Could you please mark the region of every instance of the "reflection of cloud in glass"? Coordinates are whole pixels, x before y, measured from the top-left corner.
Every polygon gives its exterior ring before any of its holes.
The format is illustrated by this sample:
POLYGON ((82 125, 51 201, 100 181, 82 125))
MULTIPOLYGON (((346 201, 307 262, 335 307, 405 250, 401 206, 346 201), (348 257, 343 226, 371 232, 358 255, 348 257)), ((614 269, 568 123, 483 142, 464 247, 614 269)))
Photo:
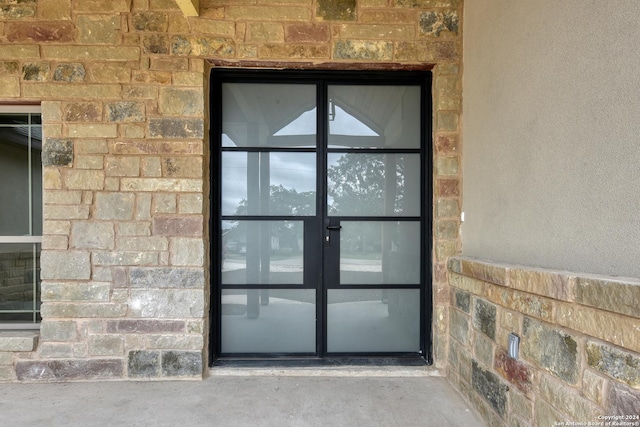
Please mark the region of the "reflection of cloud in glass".
MULTIPOLYGON (((285 188, 290 190, 294 189, 298 192, 316 191, 316 153, 298 153, 272 152, 268 154, 270 166, 270 185, 281 185, 285 188)), ((242 152, 224 152, 222 156, 222 215, 233 215, 242 200, 247 198, 247 177, 248 173, 247 160, 250 153, 242 152)))

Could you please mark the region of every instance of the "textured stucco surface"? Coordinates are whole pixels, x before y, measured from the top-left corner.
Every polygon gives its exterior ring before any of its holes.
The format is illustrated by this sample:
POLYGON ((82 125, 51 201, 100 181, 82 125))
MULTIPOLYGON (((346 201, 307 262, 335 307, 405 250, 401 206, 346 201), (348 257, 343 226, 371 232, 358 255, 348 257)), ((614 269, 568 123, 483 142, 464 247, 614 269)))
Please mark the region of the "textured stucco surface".
POLYGON ((640 4, 635 0, 614 0, 606 2, 571 0, 559 2, 551 0, 465 2, 464 20, 463 127, 463 208, 465 220, 462 226, 463 254, 468 256, 526 265, 600 274, 640 277, 640 166, 640 97, 640 56, 637 52, 640 41, 640 4))

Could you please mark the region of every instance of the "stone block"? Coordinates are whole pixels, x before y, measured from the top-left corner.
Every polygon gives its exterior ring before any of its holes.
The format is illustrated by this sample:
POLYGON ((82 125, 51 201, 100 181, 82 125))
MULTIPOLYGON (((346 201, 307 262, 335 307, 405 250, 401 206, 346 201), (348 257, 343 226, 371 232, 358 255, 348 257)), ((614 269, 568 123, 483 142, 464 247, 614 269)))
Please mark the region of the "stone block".
MULTIPOLYGON (((567 419, 566 415, 560 413, 548 403, 541 399, 537 399, 536 404, 534 410, 534 419, 536 423, 536 426, 558 426, 565 423, 567 419)), ((574 422, 580 422, 579 420, 574 422)))
POLYGON ((185 322, 177 320, 151 320, 137 319, 133 320, 127 319, 123 319, 119 320, 107 320, 106 329, 107 333, 120 333, 122 334, 137 333, 146 335, 152 333, 171 333, 176 334, 185 333, 185 322))
POLYGON ((640 306, 640 280, 634 280, 630 279, 626 281, 608 280, 595 278, 577 277, 575 291, 575 302, 613 312, 640 318, 640 313, 637 311, 640 306))
POLYGON ((115 45, 119 43, 120 39, 121 19, 120 15, 78 15, 75 20, 78 31, 78 42, 85 44, 94 45, 98 44, 115 45))
POLYGON ((38 15, 41 19, 48 20, 71 20, 71 0, 38 0, 38 15))
POLYGON ((28 63, 23 65, 22 74, 23 80, 28 81, 46 81, 49 77, 50 71, 50 67, 49 63, 28 63))
POLYGON ((204 288, 204 271, 200 269, 164 267, 154 268, 143 268, 135 267, 130 269, 130 283, 132 288, 144 288, 148 289, 161 288, 173 288, 177 289, 190 288, 204 288))
POLYGON ((435 235, 437 239, 456 239, 459 234, 459 222, 456 220, 436 220, 435 223, 435 235))
POLYGON ((486 366, 492 367, 494 363, 493 359, 494 353, 495 343, 489 339, 485 335, 478 333, 474 333, 474 342, 473 349, 476 359, 477 359, 486 366))
POLYGON ((386 41, 373 41, 351 40, 338 40, 333 47, 333 59, 376 61, 390 61, 393 57, 393 43, 386 41))
POLYGON ((469 321, 467 316, 454 309, 450 311, 450 335, 464 345, 469 345, 469 321))
POLYGON ((326 45, 300 44, 268 44, 260 45, 259 56, 266 59, 270 58, 279 59, 284 57, 294 59, 328 59, 330 56, 330 48, 326 45))
POLYGON ((146 140, 142 141, 116 141, 109 144, 111 153, 118 155, 145 155, 143 161, 157 158, 148 155, 169 155, 182 154, 203 155, 203 149, 202 141, 176 141, 154 140, 146 140))
POLYGON ((225 6, 226 18, 233 20, 250 20, 273 21, 292 21, 309 22, 312 18, 312 11, 309 7, 287 6, 259 5, 260 6, 242 5, 225 6))
POLYGON ((65 321, 46 320, 41 323, 40 330, 40 334, 41 340, 49 342, 54 341, 62 342, 77 341, 79 337, 77 323, 71 320, 65 321))
POLYGON ((168 30, 168 17, 167 13, 159 12, 142 12, 132 14, 131 18, 133 27, 136 31, 165 32, 168 30))
POLYGON ((35 16, 35 5, 23 4, 11 4, 0 7, 0 19, 12 19, 19 20, 17 19, 27 18, 35 16))
POLYGON ((125 251, 113 251, 111 252, 95 252, 93 255, 93 263, 97 266, 121 266, 144 265, 153 265, 158 263, 158 252, 134 251, 129 252, 125 251))
POLYGON ((128 352, 128 376, 131 378, 151 378, 158 377, 160 373, 160 352, 156 351, 138 350, 128 352))
POLYGON ((84 61, 98 59, 102 61, 139 61, 140 57, 140 47, 114 46, 84 46, 42 45, 42 58, 47 59, 52 59, 72 61, 84 61))
POLYGON ((200 139, 204 137, 204 121, 200 118, 151 118, 149 126, 150 136, 156 138, 187 138, 200 139))
POLYGON ((67 125, 67 132, 70 137, 81 138, 114 138, 118 136, 117 124, 107 123, 77 123, 71 123, 67 125))
MULTIPOLYGON (((515 415, 520 418, 526 420, 531 420, 533 412, 533 402, 524 395, 513 389, 509 389, 509 412, 511 416, 515 415)), ((527 424, 520 424, 524 427, 527 424)))
POLYGON ((88 219, 89 215, 89 206, 84 205, 68 206, 59 206, 49 205, 44 211, 44 219, 60 219, 64 220, 81 219, 88 219))
POLYGON ((150 349, 163 349, 167 350, 171 349, 178 350, 202 350, 204 346, 204 335, 150 335, 147 336, 148 345, 150 349))
POLYGON ((152 71, 144 71, 132 70, 132 82, 150 85, 158 84, 163 85, 170 85, 172 81, 172 76, 170 72, 152 71))
POLYGON ((537 365, 547 370, 568 383, 575 384, 578 379, 579 360, 578 355, 578 344, 576 339, 564 331, 556 329, 546 324, 525 316, 523 323, 523 327, 522 352, 525 358, 532 361, 537 365))
MULTIPOLYGON (((120 89, 119 85, 111 85, 105 84, 101 85, 95 84, 80 84, 68 85, 57 83, 39 83, 37 84, 26 84, 23 88, 23 94, 25 98, 36 98, 40 99, 55 98, 72 98, 85 99, 116 98, 120 97, 120 89)), ((106 135, 98 135, 104 137, 109 137, 106 135)), ((86 132, 86 128, 81 130, 86 132)), ((81 136, 79 134, 74 136, 81 136)))
POLYGON ((640 319, 634 318, 575 304, 558 304, 557 307, 556 319, 558 324, 619 346, 640 353, 640 319))
POLYGON ((151 194, 144 193, 136 195, 136 211, 135 220, 151 220, 151 203, 152 199, 151 194))
POLYGON ((179 192, 201 192, 203 183, 202 180, 191 179, 150 178, 121 178, 121 191, 133 191, 152 192, 156 191, 179 192))
POLYGON ((66 105, 64 113, 65 121, 70 122, 93 122, 101 120, 102 112, 101 104, 90 102, 74 102, 66 105))
POLYGON ((53 80, 61 82, 81 82, 85 80, 86 75, 86 71, 82 63, 66 63, 57 65, 53 75, 53 80))
POLYGON ((151 224, 147 222, 120 222, 116 224, 116 232, 118 236, 149 236, 151 233, 151 224))
POLYGON ((284 42, 284 29, 283 25, 279 23, 261 22, 250 23, 248 24, 246 42, 256 43, 273 42, 284 42))
POLYGON ((78 155, 75 160, 75 169, 87 169, 102 170, 104 167, 104 161, 103 156, 97 155, 78 155))
POLYGON ((391 40, 396 39, 403 40, 415 38, 415 29, 414 25, 393 24, 382 24, 378 23, 374 24, 365 24, 359 23, 357 24, 342 24, 340 27, 340 37, 347 39, 372 39, 391 40))
POLYGON ((144 121, 146 117, 144 104, 139 102, 124 101, 124 102, 107 103, 105 106, 105 110, 106 120, 110 122, 140 122, 144 121))
MULTIPOLYGON (((14 98, 20 96, 20 82, 19 77, 15 76, 4 76, 0 75, 0 97, 14 98)), ((0 51, 1 54, 1 48, 0 51)))
POLYGON ((129 220, 133 219, 135 200, 135 195, 130 193, 116 193, 98 192, 96 195, 96 208, 95 213, 96 219, 105 220, 129 220))
POLYGON ((126 314, 127 308, 126 304, 99 303, 93 303, 83 302, 71 303, 47 302, 42 305, 41 312, 43 318, 105 318, 122 317, 126 314))
POLYGON ((190 216, 157 216, 153 218, 153 234, 163 236, 191 236, 195 237, 202 236, 203 230, 203 218, 199 215, 192 215, 190 216))
POLYGON ((122 237, 118 239, 117 249, 123 251, 167 251, 169 248, 168 238, 160 236, 134 236, 132 237, 122 237))
POLYGON ((122 360, 116 359, 88 359, 84 360, 18 360, 15 367, 18 380, 23 381, 53 381, 84 380, 101 380, 122 378, 124 370, 122 360))
POLYGON ((468 314, 470 313, 470 295, 469 293, 457 290, 454 289, 454 303, 457 308, 463 311, 468 314))
POLYGON ((527 293, 502 288, 497 288, 490 297, 490 299, 500 305, 525 315, 537 318, 548 322, 552 322, 554 318, 553 301, 551 300, 527 293))
POLYGON ((0 45, 0 58, 7 59, 40 59, 40 50, 38 45, 34 44, 25 44, 21 45, 13 44, 4 44, 4 43, 0 45))
POLYGON ((17 61, 0 61, 0 74, 3 75, 15 75, 19 74, 20 70, 20 63, 17 61))
POLYGON ((30 352, 36 349, 39 333, 35 331, 0 331, 0 352, 30 352))
MULTIPOLYGON (((606 413, 613 415, 634 415, 638 417, 640 409, 640 391, 636 389, 632 389, 616 382, 612 382, 608 390, 607 397, 606 413)), ((631 421, 623 419, 619 421, 631 421)), ((637 418, 633 422, 638 422, 637 418)))
POLYGON ((202 376, 203 372, 203 365, 202 354, 199 352, 185 351, 164 351, 162 354, 162 359, 161 363, 163 376, 175 377, 192 376, 202 376))
POLYGON ((325 43, 329 41, 331 34, 329 25, 321 23, 293 23, 285 26, 284 39, 286 43, 325 43))
POLYGON ((607 344, 589 341, 586 346, 587 362, 589 366, 602 373, 610 377, 636 388, 640 388, 640 355, 613 347, 607 344))
POLYGON ((47 235, 68 235, 70 232, 70 228, 71 226, 69 221, 55 221, 44 221, 43 229, 43 233, 47 235))
POLYGON ((230 58, 234 56, 236 49, 234 40, 232 38, 220 37, 192 36, 186 36, 178 35, 171 38, 171 52, 175 55, 185 55, 196 56, 230 58))
POLYGON ((499 378, 491 372, 480 367, 474 359, 472 362, 472 383, 473 389, 483 397, 500 416, 504 418, 507 407, 507 395, 508 387, 501 382, 499 378))
POLYGON ((587 398, 599 405, 604 407, 603 402, 603 393, 605 386, 605 379, 602 377, 594 373, 588 369, 583 370, 582 385, 583 395, 587 398))
MULTIPOLYGON (((104 83, 127 83, 131 81, 131 69, 128 67, 126 62, 101 62, 99 63, 94 63, 89 67, 91 75, 93 75, 95 81, 98 81, 104 83)), ((155 91, 155 88, 138 88, 139 91, 155 91)), ((126 93, 124 97, 131 98, 136 98, 140 96, 134 96, 130 93, 126 93)))
POLYGON ((177 71, 173 73, 173 82, 174 86, 188 86, 203 87, 205 79, 202 72, 198 72, 177 71))
POLYGON ((142 37, 143 53, 150 54, 168 54, 170 49, 169 36, 165 34, 146 34, 142 37))
POLYGON ((474 307, 473 325, 477 329, 493 340, 495 340, 496 324, 496 307, 481 299, 476 299, 474 307))
POLYGON ((72 166, 74 157, 73 146, 72 140, 68 139, 46 138, 42 150, 42 162, 43 166, 48 166, 67 167, 72 166))
POLYGON ((66 180, 67 188, 73 190, 102 190, 104 187, 104 172, 100 170, 88 170, 76 169, 74 170, 68 170, 66 174, 66 180))
POLYGON ((103 302, 109 302, 111 287, 110 283, 104 282, 70 283, 46 282, 42 284, 42 301, 80 301, 103 302))
POLYGON ((598 420, 598 415, 602 415, 602 409, 580 396, 575 388, 570 387, 565 384, 546 375, 543 375, 540 382, 539 391, 540 397, 551 404, 562 413, 566 414, 566 419, 579 421, 598 420))
POLYGON ((427 11, 420 14, 419 22, 421 35, 422 34, 426 36, 439 37, 444 32, 457 35, 459 30, 459 21, 458 12, 455 10, 444 10, 442 11, 427 11))
POLYGON ((570 300, 572 293, 573 295, 574 278, 565 274, 548 271, 529 269, 509 268, 508 275, 509 286, 529 293, 545 296, 566 301, 570 300))
POLYGON ((155 194, 153 198, 153 210, 154 214, 172 214, 176 213, 176 194, 159 193, 161 194, 155 194))
POLYGON ((436 202, 436 216, 439 218, 450 218, 452 217, 456 219, 460 217, 460 212, 459 201, 456 199, 438 199, 436 202))
POLYGON ((140 176, 140 158, 131 156, 109 156, 105 158, 105 170, 106 176, 140 176))
POLYGON ((115 235, 113 224, 106 222, 84 221, 72 223, 71 244, 71 248, 82 249, 114 249, 115 235))
POLYGON ((85 0, 81 1, 73 1, 73 10, 76 12, 105 13, 123 13, 130 12, 131 8, 131 0, 111 0, 107 1, 101 0, 85 0))
POLYGON ((460 183, 458 179, 436 179, 436 195, 440 197, 458 197, 460 194, 460 183))
POLYGON ((365 23, 407 23, 414 24, 416 17, 415 11, 411 10, 395 10, 387 8, 387 4, 383 1, 380 5, 374 7, 381 7, 386 9, 362 10, 359 15, 359 21, 365 23))
POLYGON ((459 161, 457 156, 453 157, 437 156, 436 159, 436 164, 435 166, 436 174, 441 176, 454 175, 458 175, 459 171, 459 161))
POLYGON ((326 21, 356 21, 356 0, 318 0, 316 7, 316 16, 326 21))
POLYGON ((477 261, 473 261, 464 259, 461 261, 462 273, 465 275, 483 281, 504 286, 507 286, 507 268, 477 261))
POLYGON ((94 356, 121 356, 124 352, 124 340, 121 336, 107 335, 92 335, 88 337, 88 354, 94 356))
POLYGON ((41 252, 41 278, 44 280, 88 280, 91 276, 91 269, 90 256, 89 252, 79 251, 53 251, 50 250, 41 252))
POLYGON ((178 212, 182 214, 203 214, 203 196, 200 194, 180 194, 178 201, 178 212))
POLYGON ((204 95, 202 89, 192 89, 169 87, 164 88, 160 88, 159 95, 158 106, 160 113, 167 115, 182 116, 198 116, 200 117, 204 115, 204 95))
POLYGON ((529 393, 532 389, 534 381, 534 370, 523 362, 510 358, 505 350, 501 349, 497 349, 494 361, 494 369, 505 379, 516 386, 522 393, 529 393))
POLYGON ((201 318, 204 314, 204 303, 205 299, 203 290, 185 289, 131 289, 130 317, 155 318, 201 318))
POLYGON ((12 369, 13 367, 13 362, 14 352, 10 351, 0 351, 0 366, 11 365, 12 369))
POLYGON ((202 238, 176 238, 173 239, 170 251, 171 260, 171 264, 177 266, 204 266, 204 246, 202 238))

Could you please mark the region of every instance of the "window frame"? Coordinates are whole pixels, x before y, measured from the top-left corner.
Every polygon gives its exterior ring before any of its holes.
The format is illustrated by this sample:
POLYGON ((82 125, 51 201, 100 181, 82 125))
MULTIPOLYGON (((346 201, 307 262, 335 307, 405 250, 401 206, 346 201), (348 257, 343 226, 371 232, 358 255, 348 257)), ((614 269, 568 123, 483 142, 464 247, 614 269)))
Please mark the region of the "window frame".
MULTIPOLYGON (((40 245, 40 253, 42 253, 42 245, 43 235, 32 235, 33 231, 34 215, 32 207, 30 202, 29 208, 30 226, 30 234, 13 236, 7 235, 0 235, 0 244, 27 244, 40 245)), ((20 321, 12 322, 0 321, 0 330, 26 330, 39 329, 41 320, 39 316, 40 309, 34 307, 32 311, 33 315, 33 321, 29 322, 20 321)), ((0 104, 0 114, 38 114, 42 119, 42 110, 41 105, 28 105, 6 104, 0 104)), ((32 171, 30 168, 29 173, 29 188, 32 188, 32 171)), ((44 215, 39 219, 42 223, 44 215)), ((42 205, 44 211, 44 200, 42 205)), ((44 198, 44 191, 41 197, 44 198)), ((40 123, 41 128, 44 126, 40 123)))

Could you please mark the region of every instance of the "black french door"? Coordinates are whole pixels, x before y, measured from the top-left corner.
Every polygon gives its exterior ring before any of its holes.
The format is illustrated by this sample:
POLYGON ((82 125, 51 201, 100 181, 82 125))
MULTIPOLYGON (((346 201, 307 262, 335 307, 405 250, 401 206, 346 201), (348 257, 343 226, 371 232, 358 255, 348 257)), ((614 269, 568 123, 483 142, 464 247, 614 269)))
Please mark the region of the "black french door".
POLYGON ((430 72, 335 72, 215 70, 211 74, 212 230, 212 267, 211 354, 215 357, 323 357, 330 356, 421 357, 430 362, 431 279, 430 243, 431 227, 430 72))

